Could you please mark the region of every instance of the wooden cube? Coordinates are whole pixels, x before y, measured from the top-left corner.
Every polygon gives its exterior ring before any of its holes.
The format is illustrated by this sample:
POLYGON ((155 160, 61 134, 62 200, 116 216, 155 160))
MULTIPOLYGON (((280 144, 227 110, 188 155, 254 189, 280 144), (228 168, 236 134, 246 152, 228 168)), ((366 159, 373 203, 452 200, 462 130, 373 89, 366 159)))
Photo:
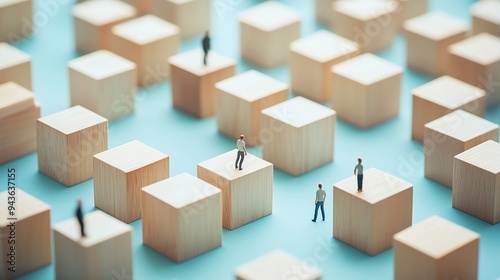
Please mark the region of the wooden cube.
POLYGON ((267 1, 244 11, 239 14, 240 32, 240 50, 242 58, 253 64, 263 68, 271 68, 282 64, 287 61, 287 51, 290 43, 295 40, 300 38, 301 26, 301 17, 298 12, 282 4, 275 1, 267 1))
POLYGON ((468 84, 448 76, 443 76, 412 90, 412 138, 422 142, 424 141, 424 125, 455 110, 460 109, 467 111, 476 115, 482 117, 485 111, 486 99, 486 94, 484 90, 468 84))
POLYGON ((111 121, 122 117, 132 113, 135 107, 135 99, 137 79, 136 65, 132 62, 111 52, 105 50, 101 50, 72 60, 68 62, 70 90, 71 98, 71 106, 81 105, 97 113, 111 121))
POLYGON ((331 26, 332 22, 332 18, 333 14, 332 5, 336 0, 315 0, 315 19, 324 25, 331 26))
POLYGON ((221 191, 212 185, 187 173, 183 173, 176 176, 152 184, 143 188, 141 197, 142 215, 143 243, 164 255, 177 262, 181 262, 222 246, 222 198, 221 191))
POLYGON ((295 176, 298 176, 327 163, 333 161, 334 155, 334 135, 336 116, 336 112, 322 105, 299 96, 266 109, 262 110, 262 136, 261 138, 263 159, 272 163, 278 168, 295 176))
POLYGON ((8 44, 0 41, 0 84, 8 82, 14 82, 30 90, 32 89, 31 68, 31 57, 27 54, 8 44))
POLYGON ((224 80, 216 84, 217 91, 216 102, 216 111, 218 131, 236 140, 241 134, 245 135, 245 141, 247 145, 252 146, 260 144, 259 135, 262 131, 261 124, 261 110, 287 100, 289 90, 287 85, 266 75, 256 71, 252 70, 246 72, 224 80))
POLYGON ((478 275, 478 264, 479 234, 437 216, 433 216, 413 226, 398 233, 394 237, 394 279, 399 280, 427 279, 431 280, 452 279, 477 279, 478 275))
POLYGON ((316 268, 311 266, 304 261, 302 261, 291 255, 281 250, 274 250, 237 268, 236 271, 236 280, 253 280, 257 279, 262 280, 289 279, 314 280, 321 280, 321 272, 316 268))
POLYGON ((455 156, 479 144, 488 140, 498 141, 499 126, 484 119, 462 110, 457 110, 453 112, 426 124, 424 131, 424 175, 428 178, 448 187, 452 188, 453 170, 453 160, 455 156))
POLYGON ((397 116, 399 113, 399 107, 401 90, 402 76, 403 69, 399 66, 372 54, 367 53, 333 66, 331 69, 333 79, 331 104, 333 109, 337 111, 339 118, 361 128, 368 128, 397 116))
POLYGON ((194 116, 200 119, 215 114, 216 92, 215 84, 234 75, 236 71, 235 61, 232 59, 212 51, 208 52, 207 65, 203 65, 203 52, 200 48, 191 51, 178 54, 169 58, 173 105, 174 107, 194 116))
POLYGON ((401 13, 400 17, 402 21, 403 22, 407 20, 427 13, 428 8, 429 4, 429 0, 397 0, 397 1, 399 5, 398 9, 395 11, 401 13))
POLYGON ((10 41, 10 42, 18 40, 24 38, 29 37, 33 32, 33 4, 32 0, 18 0, 14 1, 3 1, 0 5, 0 18, 2 19, 2 23, 0 26, 0 42, 5 41, 5 42, 10 41))
POLYGON ((152 9, 152 0, 122 0, 125 2, 130 5, 135 7, 139 15, 143 15, 150 14, 152 9))
POLYGON ((381 50, 390 47, 399 27, 399 20, 396 14, 398 3, 397 1, 379 0, 353 0, 349 1, 335 1, 333 4, 333 14, 332 18, 334 31, 339 35, 357 43, 363 52, 372 52, 381 50))
POLYGON ((38 119, 36 129, 36 134, 38 157, 38 163, 39 171, 67 186, 71 186, 92 178, 93 174, 93 156, 108 149, 108 123, 106 119, 83 107, 79 106, 73 107, 38 119))
POLYGON ((467 28, 466 23, 461 20, 447 14, 440 12, 433 12, 409 20, 404 23, 405 34, 406 38, 406 62, 409 67, 432 76, 440 76, 445 74, 449 63, 449 56, 448 47, 452 44, 460 41, 466 38, 467 28))
POLYGON ((110 49, 111 43, 111 30, 114 25, 121 23, 134 18, 137 13, 136 8, 121 1, 115 0, 91 0, 74 5, 72 13, 74 24, 75 48, 81 53, 88 53, 104 49, 110 49))
POLYGON ((454 44, 449 47, 450 57, 450 62, 448 72, 449 75, 465 82, 485 89, 487 93, 487 106, 492 106, 500 104, 500 86, 498 82, 500 79, 500 38, 487 33, 481 33, 460 42, 454 44))
POLYGON ((84 220, 86 238, 81 238, 80 227, 76 218, 72 218, 57 224, 53 227, 55 258, 55 269, 56 279, 73 279, 77 280, 92 279, 112 279, 117 275, 132 275, 133 264, 132 247, 132 227, 117 220, 101 211, 97 210, 83 216, 84 220))
POLYGON ((352 176, 334 184, 333 217, 333 236, 354 247, 370 255, 375 255, 392 247, 392 239, 394 234, 410 226, 412 222, 413 188, 411 184, 375 168, 370 168, 363 172, 363 192, 357 192, 357 176, 352 176))
POLYGON ((132 141, 127 143, 95 155, 93 163, 94 185, 94 196, 95 206, 113 216, 124 222, 129 223, 141 218, 141 188, 169 177, 169 156, 146 145, 138 141, 132 141))
POLYGON ((180 43, 179 28, 172 24, 152 15, 147 15, 142 17, 119 24, 112 28, 111 50, 115 53, 133 62, 137 65, 138 83, 141 86, 146 86, 151 84, 160 82, 168 77, 168 65, 167 61, 169 57, 177 53, 180 43))
POLYGON ((156 15, 176 25, 180 28, 180 32, 183 39, 192 37, 203 34, 205 32, 210 30, 211 22, 211 0, 152 0, 152 7, 151 12, 156 15))
POLYGON ((40 116, 40 105, 35 102, 33 93, 27 89, 13 82, 8 82, 0 85, 0 131, 9 132, 0 134, 0 164, 36 151, 36 121, 40 116))
POLYGON ((500 197, 500 143, 489 140, 459 154, 454 157, 453 168, 453 179, 452 202, 453 207, 493 224, 500 222, 500 200, 496 198, 500 197))
POLYGON ((500 19, 498 16, 498 12, 500 9, 500 1, 496 0, 482 0, 475 3, 470 7, 470 11, 472 16, 472 31, 474 35, 479 34, 485 32, 500 37, 500 19))
POLYGON ((295 41, 290 44, 289 67, 292 92, 317 102, 326 102, 330 100, 331 96, 331 82, 330 70, 333 65, 357 56, 360 52, 356 43, 341 37, 325 30, 321 30, 313 34, 295 41))
POLYGON ((50 219, 50 206, 18 188, 12 189, 7 187, 14 187, 16 186, 8 183, 18 181, 15 171, 7 169, 5 177, 5 186, 8 190, 0 193, 0 201, 2 201, 2 211, 0 211, 0 232, 2 236, 0 248, 0 279, 12 279, 47 265, 51 263, 51 242, 50 219))
POLYGON ((233 150, 200 163, 197 166, 197 177, 221 189, 222 193, 223 219, 223 227, 227 229, 232 230, 268 215, 272 214, 273 196, 273 165, 268 162, 250 154, 246 155, 243 164, 243 170, 239 170, 235 168, 235 162, 237 155, 237 150, 233 150))

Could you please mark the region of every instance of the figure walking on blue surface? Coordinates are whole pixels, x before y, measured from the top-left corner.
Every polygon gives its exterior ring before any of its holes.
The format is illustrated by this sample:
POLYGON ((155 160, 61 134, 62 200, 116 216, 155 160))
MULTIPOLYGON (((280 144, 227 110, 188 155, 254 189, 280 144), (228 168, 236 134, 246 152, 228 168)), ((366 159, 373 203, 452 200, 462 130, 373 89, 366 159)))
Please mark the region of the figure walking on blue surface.
POLYGON ((318 189, 316 192, 315 205, 315 209, 314 218, 311 220, 315 223, 318 215, 318 210, 320 207, 323 220, 324 221, 325 221, 324 202, 326 199, 326 193, 322 188, 322 184, 318 184, 318 189))
POLYGON ((362 159, 360 158, 358 158, 358 163, 355 167, 354 169, 354 173, 355 177, 357 174, 357 190, 360 192, 362 192, 363 182, 363 170, 362 159))
POLYGON ((203 60, 203 64, 206 65, 207 65, 207 56, 210 49, 211 49, 210 40, 209 32, 207 31, 206 30, 205 35, 202 40, 202 44, 204 55, 203 60))
POLYGON ((237 156, 235 164, 235 168, 241 170, 242 170, 242 165, 244 158, 247 154, 246 148, 245 146, 244 135, 240 135, 240 136, 236 143, 237 147, 237 156), (239 165, 238 163, 239 160, 239 165))
POLYGON ((81 236, 82 238, 86 237, 85 231, 84 228, 84 224, 82 210, 82 200, 78 200, 77 205, 76 212, 75 214, 80 226, 81 236))

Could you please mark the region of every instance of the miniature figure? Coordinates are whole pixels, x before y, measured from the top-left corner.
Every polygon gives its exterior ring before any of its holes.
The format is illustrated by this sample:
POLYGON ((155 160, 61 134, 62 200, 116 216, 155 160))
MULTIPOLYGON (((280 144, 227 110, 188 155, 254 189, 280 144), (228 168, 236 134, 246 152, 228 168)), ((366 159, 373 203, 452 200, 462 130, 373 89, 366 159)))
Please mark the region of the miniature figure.
POLYGON ((247 153, 244 140, 244 135, 240 135, 240 136, 236 143, 237 145, 237 156, 235 164, 235 168, 241 170, 242 170, 242 165, 244 158, 247 154, 247 153), (238 164, 238 160, 239 162, 239 167, 238 164))
POLYGON ((204 55, 203 60, 203 64, 206 65, 207 65, 207 57, 208 53, 211 48, 210 41, 209 32, 207 31, 206 30, 205 35, 202 40, 202 44, 204 55))
POLYGON ((358 186, 357 190, 360 192, 362 192, 363 176, 363 165, 361 164, 362 160, 361 158, 358 158, 358 163, 355 167, 354 169, 354 173, 355 177, 357 174, 357 186, 358 186))
POLYGON ((318 208, 321 208, 321 212, 323 220, 324 221, 325 221, 324 202, 326 199, 326 193, 322 188, 322 184, 318 184, 318 190, 316 191, 315 206, 315 210, 314 217, 311 221, 316 222, 317 217, 318 213, 318 208))
POLYGON ((82 210, 82 201, 80 200, 79 199, 77 203, 76 216, 80 225, 81 232, 81 236, 82 238, 86 237, 84 229, 84 224, 82 210))

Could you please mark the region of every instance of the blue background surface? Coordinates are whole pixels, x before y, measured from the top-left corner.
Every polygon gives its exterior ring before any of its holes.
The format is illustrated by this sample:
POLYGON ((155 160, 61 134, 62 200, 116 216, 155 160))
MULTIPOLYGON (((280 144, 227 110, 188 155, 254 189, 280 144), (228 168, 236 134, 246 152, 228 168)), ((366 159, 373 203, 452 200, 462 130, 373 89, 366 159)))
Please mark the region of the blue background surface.
MULTIPOLYGON (((393 275, 393 249, 388 250, 375 256, 369 256, 332 237, 332 184, 351 175, 357 157, 363 157, 365 168, 375 167, 414 184, 413 224, 433 215, 441 216, 481 234, 479 268, 479 279, 496 279, 500 277, 500 223, 494 226, 470 216, 451 207, 451 189, 423 177, 423 146, 411 139, 411 90, 433 79, 407 69, 405 65, 405 41, 402 34, 398 34, 391 48, 375 54, 404 67, 400 116, 368 130, 361 130, 338 120, 335 133, 335 161, 298 177, 294 177, 275 169, 274 201, 273 214, 232 231, 223 230, 223 246, 179 265, 142 244, 141 220, 131 223, 133 229, 134 279, 233 279, 235 268, 274 249, 280 248, 320 268, 325 279, 391 279, 393 275), (319 182, 323 183, 328 195, 326 205, 327 218, 325 222, 312 223, 314 195, 319 182)), ((185 171, 196 176, 196 164, 234 148, 234 140, 226 138, 217 132, 215 117, 198 120, 172 108, 170 85, 168 81, 146 88, 140 89, 137 96, 136 111, 128 117, 109 123, 109 148, 137 139, 169 155, 171 177, 185 171)), ((67 62, 79 56, 74 47, 71 9, 74 1, 35 0, 35 16, 36 32, 32 38, 14 44, 33 57, 33 83, 36 100, 42 104, 42 115, 46 116, 69 107, 69 92, 67 62)), ((82 197, 86 213, 93 210, 93 180, 88 180, 69 189, 37 171, 37 154, 33 153, 0 166, 1 181, 7 182, 7 168, 16 168, 18 186, 51 205, 52 225, 73 216, 76 200, 82 197)), ((238 12, 263 1, 213 0, 212 13, 212 50, 237 59, 238 74, 253 68, 289 84, 288 69, 286 65, 267 70, 256 68, 239 59, 239 31, 237 17, 238 12)), ((295 0, 282 2, 300 11, 303 17, 302 37, 320 29, 331 29, 316 23, 314 16, 314 1, 295 0)), ((430 0, 430 10, 440 10, 463 19, 470 24, 469 7, 474 0, 430 0)), ((54 264, 27 275, 22 279, 54 279, 54 264)), ((484 118, 498 124, 500 120, 500 110, 498 106, 488 110, 484 118)), ((200 37, 182 42, 181 51, 200 47, 200 37)), ((131 271, 116 271, 116 279, 130 279, 131 271)), ((261 147, 248 148, 250 153, 261 156, 261 147)))

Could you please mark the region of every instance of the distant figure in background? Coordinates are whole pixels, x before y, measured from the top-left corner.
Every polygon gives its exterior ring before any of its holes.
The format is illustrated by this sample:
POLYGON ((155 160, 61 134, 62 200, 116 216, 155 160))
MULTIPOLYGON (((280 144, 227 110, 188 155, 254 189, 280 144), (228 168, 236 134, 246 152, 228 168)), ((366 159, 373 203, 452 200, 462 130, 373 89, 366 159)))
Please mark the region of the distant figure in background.
POLYGON ((318 190, 316 191, 315 206, 315 210, 314 217, 311 221, 316 222, 317 217, 318 213, 318 208, 321 208, 321 212, 323 220, 324 221, 325 221, 324 202, 326 199, 326 193, 322 188, 322 184, 318 184, 318 190))
POLYGON ((357 174, 357 186, 358 186, 357 190, 361 192, 362 192, 363 174, 363 170, 362 159, 360 158, 358 158, 358 163, 355 167, 354 169, 354 173, 355 177, 357 174))
POLYGON ((240 136, 236 143, 237 145, 237 156, 235 164, 235 168, 241 170, 242 170, 242 165, 244 158, 247 154, 247 153, 244 140, 244 135, 240 135, 240 136), (239 160, 239 164, 238 166, 238 162, 239 160))
POLYGON ((207 31, 206 30, 205 35, 202 40, 202 45, 204 53, 204 56, 203 61, 204 65, 207 65, 207 56, 210 49, 211 49, 210 42, 209 32, 207 31))
POLYGON ((84 224, 82 210, 82 201, 79 199, 77 203, 76 216, 80 225, 81 233, 81 238, 86 237, 84 229, 84 224))

